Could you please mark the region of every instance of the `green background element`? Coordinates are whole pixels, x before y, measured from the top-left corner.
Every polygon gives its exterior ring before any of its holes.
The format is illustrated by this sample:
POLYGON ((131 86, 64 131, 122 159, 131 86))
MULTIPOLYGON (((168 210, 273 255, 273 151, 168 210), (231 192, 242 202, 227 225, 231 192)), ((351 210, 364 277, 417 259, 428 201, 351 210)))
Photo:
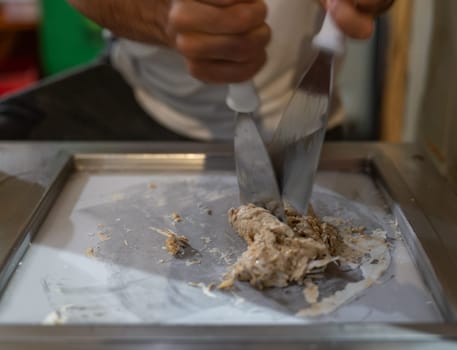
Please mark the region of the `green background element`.
POLYGON ((41 55, 43 68, 43 73, 48 76, 61 72, 73 67, 85 64, 93 60, 99 56, 105 45, 102 35, 102 29, 97 25, 80 14, 75 10, 64 0, 41 0, 42 14, 42 23, 40 29, 41 55))

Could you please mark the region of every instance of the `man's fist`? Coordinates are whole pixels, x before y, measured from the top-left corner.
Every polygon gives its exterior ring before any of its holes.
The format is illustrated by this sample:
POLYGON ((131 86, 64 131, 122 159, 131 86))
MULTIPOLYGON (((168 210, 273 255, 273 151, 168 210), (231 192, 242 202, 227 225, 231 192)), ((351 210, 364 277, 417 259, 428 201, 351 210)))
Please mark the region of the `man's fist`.
POLYGON ((271 36, 270 29, 265 22, 267 14, 267 8, 263 0, 173 0, 170 4, 170 8, 168 17, 167 32, 171 39, 172 45, 184 56, 189 72, 200 80, 211 83, 231 83, 240 82, 250 79, 264 65, 266 58, 266 48, 271 36))
POLYGON ((372 34, 374 30, 374 20, 376 16, 384 12, 393 4, 394 0, 321 0, 321 2, 324 7, 331 15, 340 29, 347 35, 356 39, 368 39, 372 34))

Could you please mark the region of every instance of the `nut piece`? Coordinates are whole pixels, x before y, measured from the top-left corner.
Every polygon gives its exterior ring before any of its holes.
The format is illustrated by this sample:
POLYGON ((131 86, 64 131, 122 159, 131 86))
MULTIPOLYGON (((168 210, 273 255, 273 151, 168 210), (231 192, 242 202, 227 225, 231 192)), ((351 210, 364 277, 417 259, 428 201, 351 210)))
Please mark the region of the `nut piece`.
POLYGON ((179 236, 176 234, 169 231, 169 236, 166 240, 165 245, 167 250, 170 255, 175 256, 176 256, 183 253, 185 248, 189 246, 189 241, 187 237, 183 236, 179 236))
POLYGON ((95 248, 88 248, 85 250, 85 254, 88 258, 89 257, 95 258, 96 257, 96 253, 95 248))
POLYGON ((182 222, 183 220, 181 216, 177 213, 173 213, 171 216, 171 218, 175 223, 182 222))

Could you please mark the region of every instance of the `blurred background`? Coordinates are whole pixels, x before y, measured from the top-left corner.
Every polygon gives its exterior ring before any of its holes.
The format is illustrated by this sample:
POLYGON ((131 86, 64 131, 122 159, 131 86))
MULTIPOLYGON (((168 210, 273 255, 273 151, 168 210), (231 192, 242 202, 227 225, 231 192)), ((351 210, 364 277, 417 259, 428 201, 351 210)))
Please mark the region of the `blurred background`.
MULTIPOLYGON (((453 135, 457 130, 457 81, 455 65, 457 58, 457 0, 397 0, 392 10, 378 21, 376 33, 369 42, 349 41, 347 57, 338 81, 346 113, 344 140, 359 140, 421 143, 427 148, 441 168, 457 177, 457 141, 453 135)), ((0 98, 20 93, 38 81, 53 79, 99 59, 106 45, 101 28, 77 13, 63 0, 0 0, 0 98)))
POLYGON ((25 87, 41 78, 48 77, 88 62, 96 58, 104 47, 101 28, 75 11, 64 0, 0 0, 0 94, 5 94, 25 87))

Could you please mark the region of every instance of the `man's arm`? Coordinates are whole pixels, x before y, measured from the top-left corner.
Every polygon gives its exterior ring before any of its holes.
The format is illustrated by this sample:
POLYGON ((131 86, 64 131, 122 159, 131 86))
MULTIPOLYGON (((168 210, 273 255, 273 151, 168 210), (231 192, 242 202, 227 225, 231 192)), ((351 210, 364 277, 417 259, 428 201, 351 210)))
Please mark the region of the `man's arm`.
POLYGON ((76 8, 98 23, 112 31, 119 36, 146 43, 166 45, 175 49, 184 57, 189 72, 200 80, 213 83, 232 83, 248 80, 262 67, 266 59, 266 47, 270 39, 270 29, 265 22, 267 10, 264 0, 67 0, 76 8))
POLYGON ((372 35, 374 28, 375 17, 387 11, 393 4, 395 0, 319 0, 323 6, 332 16, 335 22, 344 33, 350 37, 357 39, 367 39, 372 35))
MULTIPOLYGON (((270 29, 266 23, 267 9, 264 0, 68 0, 71 4, 96 22, 109 29, 119 36, 146 43, 166 45, 175 49, 184 57, 189 72, 200 80, 213 83, 233 83, 247 80, 260 70, 266 60, 266 48, 271 36, 270 29)), ((349 36, 360 39, 370 37, 374 27, 374 18, 378 8, 386 8, 394 1, 390 0, 319 0, 330 13, 339 27, 349 36)), ((288 2, 284 0, 284 7, 288 2)))
POLYGON ((169 46, 174 46, 167 32, 167 26, 168 16, 170 9, 170 0, 92 0, 68 0, 75 8, 90 18, 104 27, 109 29, 118 36, 127 38, 136 41, 152 44, 157 44, 169 46))

